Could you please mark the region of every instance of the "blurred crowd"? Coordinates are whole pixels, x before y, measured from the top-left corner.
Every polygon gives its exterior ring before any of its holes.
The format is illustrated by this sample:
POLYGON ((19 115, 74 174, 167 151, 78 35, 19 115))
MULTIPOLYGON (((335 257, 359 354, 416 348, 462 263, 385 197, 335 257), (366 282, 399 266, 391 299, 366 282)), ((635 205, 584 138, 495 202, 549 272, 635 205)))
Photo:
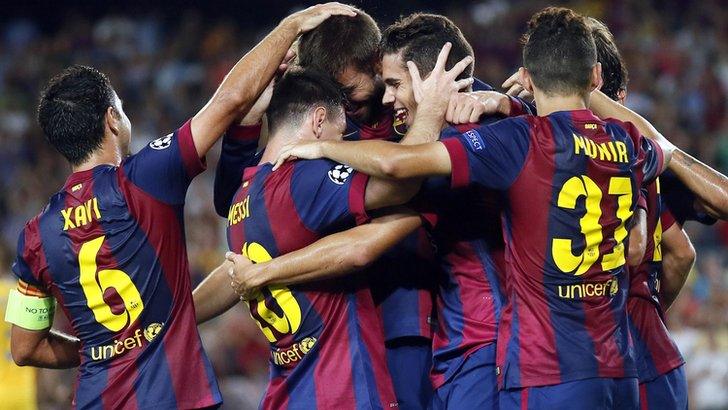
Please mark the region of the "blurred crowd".
MULTIPOLYGON (((40 87, 67 65, 77 63, 96 66, 110 77, 132 122, 134 152, 152 139, 170 133, 200 108, 235 61, 272 28, 276 21, 261 21, 254 25, 237 25, 233 15, 218 16, 182 10, 173 20, 154 13, 135 15, 113 13, 85 18, 82 13, 70 15, 57 27, 49 28, 30 18, 8 18, 0 28, 0 236, 0 276, 8 280, 18 234, 27 218, 34 216, 62 184, 70 170, 61 157, 45 144, 34 115, 40 87)), ((612 29, 629 67, 628 105, 652 120, 671 140, 724 173, 728 172, 728 123, 726 119, 728 84, 728 10, 723 0, 689 1, 585 0, 566 3, 572 8, 603 20, 612 29)), ((684 291, 668 315, 670 328, 688 363, 691 407, 700 408, 728 408, 728 223, 706 227, 689 223, 686 228, 698 250, 697 262, 684 291)), ((401 15, 416 11, 435 11, 448 15, 460 26, 476 51, 476 75, 485 81, 498 86, 518 65, 520 55, 519 37, 529 16, 547 2, 508 0, 430 2, 410 0, 397 8, 380 6, 378 2, 355 2, 385 25, 401 15)), ((255 408, 267 378, 267 344, 241 305, 201 329, 204 342, 221 382, 227 408, 255 408)), ((188 193, 186 211, 187 240, 194 285, 219 263, 226 248, 223 220, 214 213, 212 202, 212 172, 207 172, 197 179, 188 193)), ((72 386, 68 371, 39 371, 39 401, 43 408, 67 408, 72 386)), ((208 168, 215 168, 218 150, 208 155, 208 168)), ((281 8, 279 18, 298 5, 281 8)))

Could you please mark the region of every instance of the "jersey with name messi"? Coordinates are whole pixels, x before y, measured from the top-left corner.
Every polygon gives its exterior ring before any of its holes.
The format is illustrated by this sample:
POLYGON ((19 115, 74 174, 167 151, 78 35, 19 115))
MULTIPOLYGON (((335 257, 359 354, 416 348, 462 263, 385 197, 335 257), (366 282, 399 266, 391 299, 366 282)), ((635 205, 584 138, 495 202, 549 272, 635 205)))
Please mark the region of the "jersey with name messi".
POLYGON ((647 208, 646 248, 642 263, 636 268, 630 270, 630 285, 627 306, 631 334, 634 346, 635 358, 640 382, 648 382, 684 364, 684 360, 677 346, 671 337, 665 324, 663 311, 659 298, 659 280, 662 270, 662 249, 661 244, 663 232, 671 228, 675 221, 662 203, 660 191, 660 179, 644 188, 647 208))
POLYGON ((13 266, 22 293, 37 296, 52 295, 63 309, 81 343, 81 362, 74 404, 79 408, 201 408, 220 404, 221 397, 213 371, 204 351, 197 329, 192 298, 182 212, 187 189, 192 179, 206 167, 196 152, 189 121, 174 133, 156 140, 136 154, 125 159, 119 167, 104 165, 72 174, 61 191, 52 196, 46 208, 26 224, 18 243, 18 255, 13 266))
MULTIPOLYGON (((249 302, 251 315, 270 343, 270 380, 260 406, 265 409, 306 408, 388 408, 397 404, 386 365, 382 330, 365 277, 355 275, 335 280, 328 280, 293 286, 270 286, 262 289, 249 302)), ((288 162, 273 173, 270 163, 244 170, 242 184, 233 199, 228 220, 227 236, 230 249, 243 254, 257 263, 300 249, 331 233, 346 229, 367 221, 364 202, 367 176, 342 165, 326 160, 288 162)))
POLYGON ((633 213, 643 181, 654 180, 663 165, 662 151, 652 142, 641 137, 633 125, 613 120, 601 121, 588 110, 556 112, 544 117, 524 116, 504 120, 444 141, 452 162, 452 184, 457 187, 472 184, 506 191, 506 204, 503 220, 503 234, 506 246, 506 283, 507 301, 502 314, 497 340, 497 361, 500 387, 511 388, 550 385, 594 377, 636 377, 625 310, 629 278, 625 271, 624 242, 628 235, 627 226, 633 213))

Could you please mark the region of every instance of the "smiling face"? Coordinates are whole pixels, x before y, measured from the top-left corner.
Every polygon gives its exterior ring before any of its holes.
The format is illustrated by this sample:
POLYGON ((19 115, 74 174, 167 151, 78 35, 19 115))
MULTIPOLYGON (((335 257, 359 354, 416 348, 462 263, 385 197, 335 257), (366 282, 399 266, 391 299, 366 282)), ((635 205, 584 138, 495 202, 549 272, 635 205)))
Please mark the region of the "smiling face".
POLYGON ((401 111, 406 111, 406 121, 407 126, 411 126, 417 109, 417 104, 415 101, 411 78, 400 53, 392 53, 383 55, 382 64, 382 76, 385 86, 385 90, 382 103, 393 107, 396 113, 401 114, 401 111))

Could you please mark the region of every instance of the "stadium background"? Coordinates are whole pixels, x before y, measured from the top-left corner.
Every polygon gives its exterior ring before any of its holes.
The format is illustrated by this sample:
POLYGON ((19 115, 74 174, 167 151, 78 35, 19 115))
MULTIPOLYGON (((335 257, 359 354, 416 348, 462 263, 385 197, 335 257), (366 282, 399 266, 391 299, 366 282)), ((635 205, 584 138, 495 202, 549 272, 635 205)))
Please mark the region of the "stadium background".
MULTIPOLYGON (((266 34, 283 16, 311 2, 259 0, 234 3, 164 3, 151 6, 146 2, 33 2, 4 5, 0 21, 0 276, 2 284, 12 285, 9 269, 17 236, 25 220, 37 213, 50 195, 62 185, 69 170, 62 157, 46 145, 34 117, 39 89, 48 78, 73 62, 92 65, 107 73, 122 99, 133 126, 133 152, 152 139, 170 132, 201 107, 232 64, 266 34)), ((698 2, 619 0, 615 1, 577 1, 560 3, 605 21, 613 31, 628 64, 630 77, 628 105, 650 118, 674 142, 723 172, 728 174, 728 1, 712 0, 698 2)), ((728 408, 728 223, 719 223, 712 227, 686 226, 698 252, 697 262, 684 291, 668 315, 671 330, 686 359, 692 408, 728 408)), ((447 15, 460 26, 476 51, 476 74, 488 83, 498 84, 517 67, 520 56, 518 39, 530 14, 542 7, 557 2, 492 0, 478 1, 441 1, 392 0, 352 2, 372 14, 383 27, 401 15, 416 11, 431 11, 447 15)), ((201 327, 205 345, 221 382, 227 408, 255 408, 267 378, 267 345, 241 305, 217 320, 201 327)), ((213 172, 208 171, 196 180, 188 194, 186 210, 187 240, 194 284, 221 260, 225 245, 223 220, 214 213, 211 196, 213 172)), ((38 404, 40 408, 68 408, 74 376, 73 371, 16 369, 10 365, 8 326, 0 323, 2 356, 0 367, 0 386, 17 394, 36 377, 38 404)), ((219 148, 208 156, 208 169, 215 169, 219 148)), ((68 326, 63 317, 57 317, 56 325, 68 326)), ((4 311, 6 286, 0 299, 4 311)), ((0 399, 0 409, 9 403, 0 399)))

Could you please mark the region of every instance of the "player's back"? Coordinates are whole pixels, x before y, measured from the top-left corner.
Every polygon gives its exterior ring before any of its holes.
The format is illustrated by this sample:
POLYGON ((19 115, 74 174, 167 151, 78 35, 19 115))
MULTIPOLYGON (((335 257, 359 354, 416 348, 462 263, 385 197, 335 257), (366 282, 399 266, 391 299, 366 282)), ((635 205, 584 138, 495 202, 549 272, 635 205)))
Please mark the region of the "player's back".
POLYGON ((197 408, 215 405, 221 401, 215 378, 197 332, 182 221, 182 206, 189 181, 204 168, 194 148, 188 123, 176 133, 156 140, 138 154, 130 157, 119 167, 102 165, 71 175, 61 191, 52 196, 46 208, 27 224, 19 240, 19 253, 14 269, 20 280, 20 291, 52 294, 68 316, 75 334, 82 342, 80 371, 75 403, 80 408, 125 407, 152 408, 197 408))
POLYGON ((633 126, 615 121, 601 121, 586 110, 557 112, 545 117, 524 117, 517 119, 528 134, 530 149, 518 176, 508 191, 508 208, 504 220, 507 251, 509 304, 503 319, 503 343, 499 345, 499 363, 506 387, 546 385, 593 377, 635 377, 635 370, 630 350, 625 310, 628 282, 625 266, 625 240, 628 234, 626 226, 632 216, 645 173, 655 176, 659 160, 654 153, 649 161, 645 161, 645 149, 650 150, 651 145, 643 140, 633 126))
MULTIPOLYGON (((272 286, 264 288, 249 302, 251 315, 271 344, 271 380, 260 405, 265 408, 386 408, 396 402, 386 368, 382 331, 366 280, 356 276, 338 280, 330 280, 295 286, 272 286)), ((270 163, 246 169, 241 186, 233 200, 228 219, 228 242, 232 251, 241 252, 254 262, 263 262, 277 256, 305 247, 327 234, 351 227, 368 219, 364 209, 364 194, 367 177, 344 166, 325 160, 289 162, 273 173, 270 163)))
POLYGON ((586 110, 556 112, 544 117, 524 116, 503 120, 492 125, 465 132, 459 137, 443 141, 451 158, 453 186, 473 184, 506 191, 506 208, 503 219, 503 234, 506 245, 506 288, 508 301, 502 315, 498 336, 498 362, 501 384, 508 388, 549 385, 592 377, 634 377, 636 373, 630 352, 625 310, 628 280, 624 267, 624 241, 627 236, 626 226, 632 215, 643 180, 654 178, 662 166, 661 152, 650 142, 641 137, 633 126, 616 121, 602 121, 586 110))

